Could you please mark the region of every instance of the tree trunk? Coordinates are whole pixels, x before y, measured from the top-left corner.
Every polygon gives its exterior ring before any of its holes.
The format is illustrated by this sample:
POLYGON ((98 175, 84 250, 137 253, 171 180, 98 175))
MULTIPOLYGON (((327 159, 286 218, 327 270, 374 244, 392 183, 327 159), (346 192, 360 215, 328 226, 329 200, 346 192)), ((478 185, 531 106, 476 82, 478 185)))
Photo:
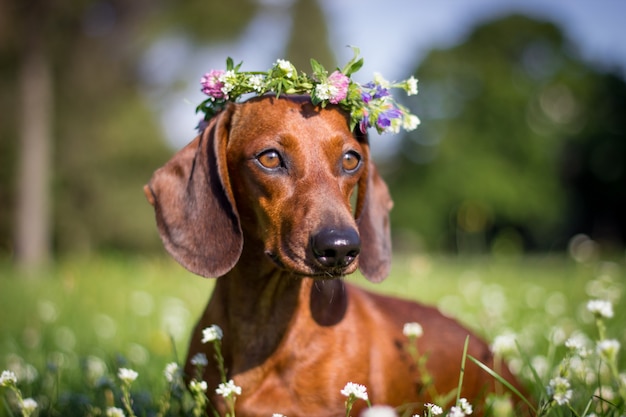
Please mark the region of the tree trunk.
POLYGON ((50 183, 51 161, 51 121, 53 97, 51 70, 46 53, 43 36, 38 27, 31 26, 32 31, 28 31, 29 41, 23 51, 18 77, 20 85, 19 132, 20 136, 17 187, 15 246, 16 261, 20 266, 31 267, 41 266, 50 259, 51 246, 50 231, 50 183))

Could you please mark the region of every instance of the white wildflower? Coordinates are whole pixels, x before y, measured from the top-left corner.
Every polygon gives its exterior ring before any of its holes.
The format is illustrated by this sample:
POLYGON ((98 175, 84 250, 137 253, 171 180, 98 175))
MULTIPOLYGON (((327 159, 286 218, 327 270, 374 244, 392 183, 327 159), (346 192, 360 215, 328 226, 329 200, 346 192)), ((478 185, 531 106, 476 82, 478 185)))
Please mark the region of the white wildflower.
POLYGON ((221 90, 228 99, 228 95, 238 83, 236 74, 232 69, 223 73, 218 79, 223 85, 221 90))
POLYGON ((408 96, 415 95, 418 93, 418 89, 417 84, 418 86, 418 80, 413 76, 412 76, 406 81, 407 85, 406 87, 408 96))
POLYGON ((381 74, 376 72, 375 74, 374 72, 374 83, 386 89, 389 89, 390 87, 390 82, 384 78, 381 74))
POLYGON ((565 346, 579 356, 583 358, 589 356, 590 352, 588 348, 590 342, 586 335, 580 333, 576 333, 565 341, 565 346))
POLYGON ((403 119, 403 123, 402 127, 407 131, 411 131, 416 129, 420 124, 421 123, 420 119, 416 116, 412 114, 407 114, 403 119))
POLYGON ((212 325, 202 330, 202 343, 213 342, 219 340, 221 340, 223 336, 223 333, 220 327, 216 325, 212 325))
POLYGON ((0 376, 0 386, 7 387, 5 386, 15 385, 17 382, 17 378, 15 373, 11 371, 7 370, 4 370, 0 376))
POLYGON ((597 346, 597 350, 600 356, 607 361, 611 362, 617 358, 617 354, 620 348, 620 344, 619 341, 612 339, 607 339, 598 342, 597 346))
POLYGON ((361 413, 359 417, 397 417, 398 415, 395 410, 395 409, 389 406, 383 405, 375 405, 368 408, 361 413))
POLYGON ((265 79, 264 75, 256 74, 249 77, 248 81, 249 83, 252 88, 257 92, 262 92, 265 87, 265 79))
POLYGON ((403 121, 399 118, 395 118, 390 121, 390 125, 384 128, 383 132, 386 133, 398 134, 403 126, 403 121))
POLYGON ((410 323, 405 323, 403 327, 403 334, 408 337, 421 337, 423 334, 423 328, 419 323, 415 322, 408 322, 410 323))
POLYGON ((220 383, 216 391, 217 394, 222 395, 225 399, 233 395, 241 395, 242 390, 241 387, 237 386, 232 379, 225 383, 220 383))
POLYGON ((502 356, 506 356, 515 353, 517 350, 516 339, 516 335, 511 333, 507 333, 502 335, 496 336, 491 346, 491 351, 495 354, 502 356))
POLYGON ((191 361, 190 361, 192 365, 197 366, 204 366, 208 365, 208 360, 205 354, 203 353, 197 353, 192 357, 191 361))
POLYGON ((573 392, 570 388, 570 383, 566 378, 560 377, 555 377, 549 382, 549 386, 547 388, 548 393, 557 404, 562 405, 568 404, 572 397, 573 392))
POLYGON ((166 365, 164 372, 165 377, 167 381, 167 382, 172 383, 175 379, 177 373, 178 373, 179 369, 179 365, 175 362, 171 362, 166 365))
POLYGON ((106 416, 109 417, 125 417, 124 411, 122 409, 114 407, 108 407, 106 411, 106 416))
POLYGON ((36 401, 31 398, 27 398, 22 400, 20 407, 24 416, 29 416, 37 409, 38 405, 36 401))
POLYGON ((587 310, 592 313, 598 317, 609 318, 613 318, 613 307, 611 301, 601 300, 592 300, 587 303, 587 310))
POLYGON ((278 59, 276 63, 276 64, 281 71, 288 77, 286 78, 293 78, 294 74, 294 67, 289 61, 281 59, 278 59))
POLYGON ((318 99, 324 101, 329 100, 338 94, 338 88, 328 83, 321 83, 316 85, 314 94, 318 99))
POLYGON ((457 406, 453 406, 450 410, 447 415, 447 417, 465 417, 465 414, 461 408, 457 406))
POLYGON ((204 381, 198 381, 194 379, 189 383, 189 388, 192 393, 199 393, 204 392, 207 390, 208 386, 206 382, 204 381))
POLYGON ((128 383, 129 384, 136 380, 137 376, 138 378, 138 373, 131 369, 125 368, 120 368, 118 371, 118 376, 124 383, 128 383))
POLYGON ((471 415, 473 411, 473 409, 472 405, 468 402, 466 398, 460 398, 459 401, 458 405, 461 409, 466 415, 471 415))
POLYGON ((426 403, 425 406, 429 411, 431 416, 435 416, 440 415, 443 413, 443 409, 439 406, 435 404, 430 403, 426 403))
POLYGON ((341 391, 341 394, 347 397, 353 396, 360 399, 367 401, 368 399, 367 389, 364 385, 358 384, 349 381, 341 391))

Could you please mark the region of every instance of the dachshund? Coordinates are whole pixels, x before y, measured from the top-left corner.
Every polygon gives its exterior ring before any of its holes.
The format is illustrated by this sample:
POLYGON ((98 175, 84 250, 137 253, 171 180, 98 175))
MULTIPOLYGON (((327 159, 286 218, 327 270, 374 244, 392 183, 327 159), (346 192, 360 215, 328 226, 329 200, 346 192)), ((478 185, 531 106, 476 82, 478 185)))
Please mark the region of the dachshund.
MULTIPOLYGON (((336 106, 315 107, 308 96, 267 95, 231 104, 210 120, 202 132, 153 175, 144 192, 155 210, 158 229, 164 246, 174 259, 190 271, 204 277, 217 277, 212 295, 191 337, 185 372, 190 378, 198 369, 190 360, 200 352, 210 361, 198 377, 207 382, 210 402, 222 416, 229 410, 226 401, 214 391, 221 381, 213 343, 202 343, 202 330, 216 324, 224 331, 220 351, 227 378, 243 389, 235 401, 236 416, 339 416, 345 415, 345 396, 340 393, 348 381, 366 386, 370 404, 387 404, 415 414, 423 412, 424 403, 435 401, 434 393, 456 397, 465 342, 469 338, 467 353, 489 366, 493 366, 493 356, 487 344, 462 325, 429 306, 367 291, 345 281, 344 277, 358 270, 371 282, 380 282, 389 274, 391 257, 389 214, 393 201, 371 158, 367 134, 349 128, 348 114, 336 106), (406 322, 419 322, 424 334, 416 340, 417 361, 403 327, 406 322)), ((476 415, 487 394, 500 383, 474 363, 466 360, 461 395, 474 404, 476 415)), ((501 375, 517 387, 514 376, 503 366, 501 375)), ((352 411, 356 414, 368 404, 357 400, 352 411)))

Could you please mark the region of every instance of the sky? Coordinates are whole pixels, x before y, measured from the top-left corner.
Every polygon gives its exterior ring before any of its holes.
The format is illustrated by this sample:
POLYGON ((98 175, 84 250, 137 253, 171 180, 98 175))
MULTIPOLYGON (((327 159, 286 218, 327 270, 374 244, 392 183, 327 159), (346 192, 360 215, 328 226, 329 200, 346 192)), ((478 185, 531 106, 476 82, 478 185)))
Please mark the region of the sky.
MULTIPOLYGON (((616 69, 626 77, 626 0, 384 0, 320 0, 327 19, 329 38, 339 63, 343 64, 352 57, 351 45, 359 47, 366 63, 355 77, 360 82, 368 81, 374 72, 381 72, 386 78, 394 80, 406 78, 431 49, 447 48, 462 42, 478 24, 514 13, 520 13, 557 24, 577 48, 584 59, 607 69, 616 69)), ((198 118, 194 108, 204 98, 199 90, 199 79, 207 70, 224 68, 226 58, 230 56, 237 62, 244 61, 243 70, 267 70, 283 54, 290 30, 289 6, 293 0, 259 0, 265 7, 238 39, 229 42, 207 46, 199 50, 191 48, 184 38, 173 35, 164 38, 147 51, 143 61, 144 76, 152 81, 146 93, 162 121, 166 136, 174 148, 181 147, 193 139, 198 118), (180 91, 164 93, 164 87, 175 83, 180 80, 188 81, 188 87, 180 91)))

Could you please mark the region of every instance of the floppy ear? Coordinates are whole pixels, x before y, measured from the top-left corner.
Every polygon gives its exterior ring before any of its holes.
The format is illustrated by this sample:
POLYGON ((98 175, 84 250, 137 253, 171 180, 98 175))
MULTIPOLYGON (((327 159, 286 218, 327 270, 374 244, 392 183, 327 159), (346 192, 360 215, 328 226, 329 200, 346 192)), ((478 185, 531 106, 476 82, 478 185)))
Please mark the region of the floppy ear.
POLYGON ((228 139, 230 119, 233 107, 230 107, 210 121, 204 131, 163 166, 154 173, 149 183, 143 188, 147 198, 154 207, 159 233, 166 249, 180 264, 192 272, 205 277, 217 277, 226 273, 236 264, 242 251, 243 243, 241 228, 229 181, 226 163, 226 146, 228 139))
POLYGON ((385 279, 389 273, 391 262, 391 243, 389 213, 393 205, 387 186, 379 174, 374 164, 369 157, 369 147, 365 144, 368 161, 365 172, 359 183, 356 214, 356 218, 361 240, 361 251, 359 257, 359 267, 364 276, 371 282, 379 282, 385 279))

